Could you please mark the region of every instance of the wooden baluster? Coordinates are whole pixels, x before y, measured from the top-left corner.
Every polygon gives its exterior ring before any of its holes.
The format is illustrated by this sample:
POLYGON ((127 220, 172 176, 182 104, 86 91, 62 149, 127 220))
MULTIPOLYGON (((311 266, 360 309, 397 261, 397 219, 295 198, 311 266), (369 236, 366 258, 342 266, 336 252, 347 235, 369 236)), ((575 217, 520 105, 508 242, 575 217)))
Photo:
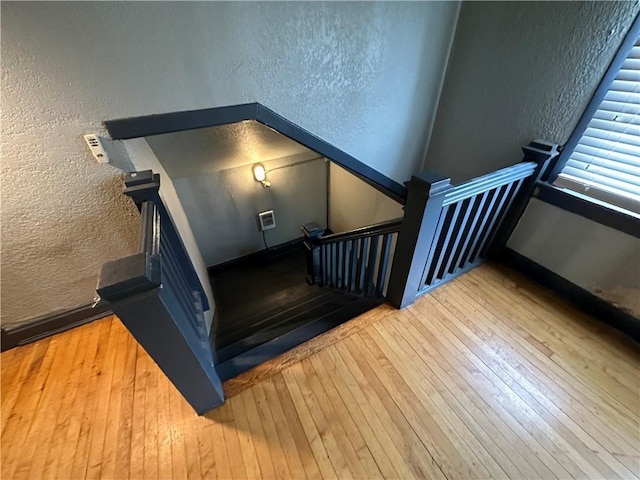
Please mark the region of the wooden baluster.
POLYGON ((475 230, 479 220, 480 220, 483 209, 489 196, 489 192, 484 192, 480 198, 480 202, 475 210, 472 222, 467 232, 465 240, 461 247, 458 255, 457 266, 459 268, 463 268, 466 264, 466 258, 465 254, 470 243, 474 238, 476 231, 475 230))
POLYGON ((499 191, 499 199, 496 206, 488 213, 489 221, 486 227, 482 233, 475 249, 471 253, 471 262, 475 261, 480 257, 481 249, 486 242, 490 235, 494 225, 499 217, 503 209, 503 206, 505 205, 515 184, 511 183, 503 186, 499 191))
POLYGON ((370 238, 366 237, 361 239, 360 244, 358 263, 357 267, 355 291, 362 292, 363 288, 363 281, 366 268, 366 255, 368 251, 369 239, 370 238))
POLYGON ((342 279, 342 289, 347 291, 349 282, 348 275, 349 253, 349 249, 351 241, 344 241, 343 244, 343 260, 341 265, 342 279))
POLYGON ((349 284, 348 291, 355 291, 357 287, 356 286, 356 277, 359 247, 361 242, 359 239, 352 240, 351 257, 351 262, 349 274, 349 284))
POLYGON ((374 283, 374 278, 375 272, 378 256, 378 250, 379 236, 375 236, 371 238, 371 242, 369 252, 366 272, 363 291, 364 291, 365 296, 369 296, 373 295, 374 283))
POLYGON ((375 293, 377 297, 382 297, 384 290, 384 281, 385 283, 388 268, 389 258, 392 239, 393 234, 385 234, 383 240, 379 264, 378 274, 376 284, 376 291, 375 293))
POLYGON ((432 243, 425 265, 424 273, 419 286, 419 290, 431 284, 434 280, 436 272, 436 266, 437 260, 444 245, 443 237, 449 226, 451 217, 451 213, 449 210, 449 206, 445 206, 442 210, 433 238, 432 243))
POLYGON ((479 212, 480 222, 476 230, 473 235, 473 239, 466 253, 464 253, 464 264, 466 264, 474 261, 476 259, 473 255, 482 237, 483 232, 485 231, 485 227, 494 209, 494 205, 500 196, 500 192, 503 187, 499 187, 488 192, 490 199, 485 209, 479 212))
POLYGON ((441 239, 442 245, 439 253, 437 256, 436 263, 433 270, 435 279, 442 279, 443 275, 443 270, 449 249, 451 245, 451 240, 457 236, 459 227, 458 220, 461 210, 462 202, 458 202, 454 206, 448 222, 448 227, 445 234, 441 239))
POLYGON ((463 238, 467 237, 469 222, 472 214, 475 210, 475 208, 478 197, 476 196, 469 199, 465 200, 466 204, 465 212, 463 216, 455 239, 450 252, 444 271, 443 276, 454 272, 460 255, 459 250, 463 238))

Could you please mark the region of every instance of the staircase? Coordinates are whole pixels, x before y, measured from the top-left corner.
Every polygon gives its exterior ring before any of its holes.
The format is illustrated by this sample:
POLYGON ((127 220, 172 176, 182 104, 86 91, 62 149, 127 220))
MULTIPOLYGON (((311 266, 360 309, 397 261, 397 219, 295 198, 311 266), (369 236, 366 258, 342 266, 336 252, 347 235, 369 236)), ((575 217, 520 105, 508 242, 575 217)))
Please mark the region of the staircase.
MULTIPOLYGON (((366 239, 359 249, 357 242, 352 250, 338 242, 335 236, 327 236, 331 243, 318 239, 312 245, 306 244, 306 254, 304 249, 286 253, 270 260, 243 267, 211 278, 220 311, 216 329, 215 353, 216 369, 222 381, 233 377, 359 315, 384 302, 385 298, 377 287, 375 274, 385 275, 377 255, 378 250, 384 253, 388 248, 379 249, 370 234, 360 232, 358 239, 366 239), (337 251, 342 252, 332 264, 340 266, 339 284, 330 281, 322 284, 310 285, 304 278, 305 255, 311 254, 317 246, 330 244, 337 251), (248 289, 240 286, 248 279, 252 279, 252 286, 248 289), (354 282, 342 280, 352 271, 354 282), (355 266, 354 270, 347 266, 353 259, 355 266), (274 292, 274 285, 282 287, 274 292), (271 290, 264 295, 264 288, 271 290)), ((333 275, 325 268, 325 278, 333 275)))

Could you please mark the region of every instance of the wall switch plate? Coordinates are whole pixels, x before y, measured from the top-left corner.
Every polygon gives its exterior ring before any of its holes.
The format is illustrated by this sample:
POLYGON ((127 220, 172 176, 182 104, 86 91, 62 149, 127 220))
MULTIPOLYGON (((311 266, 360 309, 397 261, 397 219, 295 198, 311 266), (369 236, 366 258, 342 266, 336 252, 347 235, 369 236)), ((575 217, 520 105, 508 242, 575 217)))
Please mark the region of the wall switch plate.
POLYGON ((91 152, 96 160, 100 163, 109 163, 109 159, 107 154, 104 148, 101 138, 96 134, 88 134, 83 136, 89 147, 91 152))
POLYGON ((272 229, 276 227, 275 215, 273 209, 268 211, 260 212, 258 215, 260 226, 260 230, 263 231, 272 229))

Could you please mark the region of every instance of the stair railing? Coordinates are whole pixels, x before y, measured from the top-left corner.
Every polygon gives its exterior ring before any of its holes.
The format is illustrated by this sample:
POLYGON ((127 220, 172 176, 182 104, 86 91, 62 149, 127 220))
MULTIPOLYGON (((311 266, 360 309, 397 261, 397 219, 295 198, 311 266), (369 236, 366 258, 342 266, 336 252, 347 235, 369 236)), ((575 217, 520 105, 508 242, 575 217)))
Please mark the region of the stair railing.
POLYGON ((332 234, 315 238, 306 238, 305 243, 308 253, 308 283, 340 289, 349 292, 355 292, 367 297, 381 298, 386 295, 388 276, 398 234, 402 225, 402 218, 389 221, 341 233, 332 234))
POLYGON ((488 174, 456 186, 450 185, 450 178, 428 172, 415 176, 407 183, 408 194, 404 218, 398 240, 390 278, 387 299, 398 308, 403 308, 413 303, 417 297, 477 266, 504 246, 526 206, 537 181, 548 167, 550 162, 558 153, 556 146, 542 142, 533 142, 523 149, 525 156, 523 162, 488 174))
POLYGON ((185 247, 167 209, 159 196, 160 177, 148 170, 125 175, 125 193, 134 200, 140 211, 140 232, 138 253, 102 265, 96 292, 102 299, 109 302, 112 310, 196 411, 202 414, 223 403, 224 396, 220 379, 215 369, 212 352, 203 312, 209 309, 206 295, 185 247))

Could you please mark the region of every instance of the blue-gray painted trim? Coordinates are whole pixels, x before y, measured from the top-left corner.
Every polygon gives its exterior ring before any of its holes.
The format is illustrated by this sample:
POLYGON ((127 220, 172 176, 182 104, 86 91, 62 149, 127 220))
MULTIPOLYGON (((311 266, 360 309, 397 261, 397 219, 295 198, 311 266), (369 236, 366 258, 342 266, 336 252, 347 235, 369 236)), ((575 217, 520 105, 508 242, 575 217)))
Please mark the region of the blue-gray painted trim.
POLYGON ((15 347, 25 345, 39 340, 71 329, 108 316, 113 313, 109 304, 105 303, 100 303, 96 304, 87 304, 61 312, 37 318, 25 325, 6 329, 2 327, 0 341, 1 351, 5 351, 15 347))
POLYGON ((562 151, 552 169, 542 177, 542 180, 553 182, 565 166, 592 118, 609 89, 612 83, 625 60, 640 35, 640 14, 638 14, 632 24, 616 54, 612 60, 607 70, 591 100, 584 111, 574 130, 566 144, 563 146, 562 151))
POLYGON ((257 104, 257 115, 256 120, 336 163, 348 171, 401 204, 405 204, 406 194, 406 189, 400 184, 392 180, 371 167, 365 164, 343 151, 288 120, 264 106, 257 104))
POLYGON ((370 185, 401 204, 405 204, 406 194, 405 187, 350 155, 258 103, 251 103, 231 106, 160 114, 104 121, 104 125, 113 140, 122 140, 230 124, 248 120, 255 120, 271 128, 336 163, 370 185))
POLYGON ((230 106, 150 115, 110 120, 105 121, 104 125, 113 140, 123 140, 176 132, 223 125, 256 119, 257 102, 230 106))
MULTIPOLYGON (((205 290, 187 252, 186 248, 169 212, 165 206, 159 194, 160 182, 160 176, 149 170, 126 173, 124 177, 125 188, 123 193, 133 199, 143 215, 143 204, 148 201, 153 203, 159 217, 163 219, 163 229, 176 254, 191 287, 199 292, 203 307, 206 312, 210 307, 205 290)), ((147 237, 152 232, 148 228, 148 222, 142 221, 142 226, 140 242, 144 246, 150 241, 147 237)))
POLYGON ((557 187, 545 182, 537 182, 534 197, 544 202, 591 220, 624 233, 640 238, 640 219, 632 215, 598 202, 574 192, 557 187))
POLYGON ((576 308, 607 324, 628 336, 636 342, 640 344, 640 320, 580 287, 552 271, 540 265, 534 261, 505 246, 497 257, 500 261, 520 272, 528 278, 572 304, 576 308))

